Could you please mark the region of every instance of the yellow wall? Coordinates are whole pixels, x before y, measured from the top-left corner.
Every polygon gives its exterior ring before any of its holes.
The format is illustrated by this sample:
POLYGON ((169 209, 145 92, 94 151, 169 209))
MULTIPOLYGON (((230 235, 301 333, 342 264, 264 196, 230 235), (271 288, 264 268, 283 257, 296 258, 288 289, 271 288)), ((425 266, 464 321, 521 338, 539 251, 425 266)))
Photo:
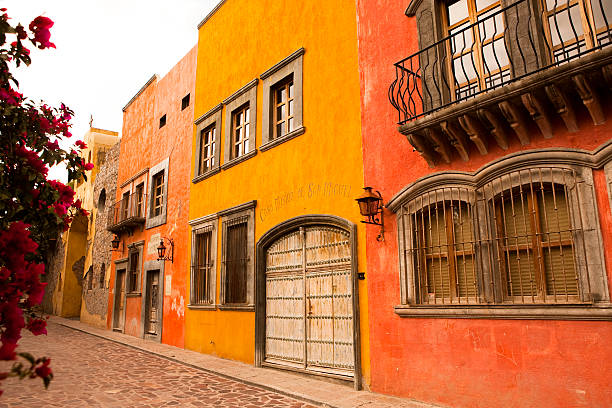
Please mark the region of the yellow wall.
POLYGON ((73 265, 82 257, 86 255, 87 241, 87 219, 84 217, 76 217, 73 221, 70 229, 68 233, 68 239, 64 268, 62 272, 62 285, 61 310, 58 314, 63 317, 73 317, 81 315, 80 314, 82 286, 72 269, 73 265))
MULTIPOLYGON (((274 226, 292 217, 308 214, 328 214, 342 217, 358 225, 358 264, 360 272, 365 272, 365 230, 354 198, 360 194, 363 182, 355 6, 354 0, 318 1, 274 1, 227 0, 199 30, 195 109, 196 119, 272 66, 302 47, 306 49, 303 59, 303 124, 306 129, 304 134, 286 142, 191 186, 190 197, 190 220, 252 200, 258 200, 255 212, 255 241, 274 226)), ((188 310, 185 315, 186 329, 185 348, 251 363, 254 359, 254 312, 188 310)), ((366 281, 359 281, 362 351, 362 367, 365 383, 369 382, 369 360, 366 281)), ((262 144, 262 82, 257 85, 256 147, 262 144)), ((218 233, 217 260, 221 259, 222 240, 218 233)), ((193 173, 196 143, 194 131, 192 166, 193 173)), ((219 261, 217 265, 217 300, 219 293, 219 261)), ((221 156, 223 164, 224 129, 221 138, 221 156)), ((223 122, 229 113, 223 108, 223 122)))

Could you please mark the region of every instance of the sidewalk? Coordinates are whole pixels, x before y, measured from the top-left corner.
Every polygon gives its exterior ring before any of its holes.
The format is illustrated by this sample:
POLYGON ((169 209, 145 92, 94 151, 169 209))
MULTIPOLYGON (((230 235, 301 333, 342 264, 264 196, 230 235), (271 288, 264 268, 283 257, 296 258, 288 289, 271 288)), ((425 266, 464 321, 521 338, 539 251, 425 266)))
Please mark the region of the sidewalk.
POLYGON ((351 385, 344 385, 308 377, 288 372, 266 368, 259 368, 246 364, 150 341, 119 333, 92 327, 74 320, 51 316, 49 320, 54 323, 118 343, 148 353, 201 370, 272 391, 323 407, 336 408, 435 408, 436 406, 406 399, 402 399, 373 393, 366 391, 355 391, 351 385))

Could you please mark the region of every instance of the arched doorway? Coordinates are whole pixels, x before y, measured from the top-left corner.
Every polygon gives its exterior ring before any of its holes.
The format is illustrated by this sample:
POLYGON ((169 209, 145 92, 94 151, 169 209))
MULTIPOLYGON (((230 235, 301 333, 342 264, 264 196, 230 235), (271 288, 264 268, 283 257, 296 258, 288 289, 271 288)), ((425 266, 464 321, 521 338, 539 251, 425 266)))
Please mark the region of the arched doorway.
POLYGON ((334 377, 354 381, 356 388, 360 388, 359 321, 357 283, 356 232, 354 224, 338 217, 322 215, 308 215, 291 219, 274 227, 260 239, 257 246, 256 360, 256 364, 334 377))

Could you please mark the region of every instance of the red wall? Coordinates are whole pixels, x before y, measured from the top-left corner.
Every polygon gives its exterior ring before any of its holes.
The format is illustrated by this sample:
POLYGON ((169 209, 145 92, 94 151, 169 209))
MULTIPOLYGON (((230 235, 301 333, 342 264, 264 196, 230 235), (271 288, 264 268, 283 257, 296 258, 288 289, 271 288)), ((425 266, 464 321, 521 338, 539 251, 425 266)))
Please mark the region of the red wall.
MULTIPOLYGON (((395 213, 385 210, 385 242, 376 242, 377 229, 369 226, 367 240, 368 280, 372 390, 458 407, 612 407, 612 392, 608 381, 612 370, 612 325, 608 322, 466 319, 423 319, 399 318, 392 309, 400 303, 399 268, 395 213)), ((357 0, 365 184, 380 190, 386 202, 406 186, 433 171, 397 130, 397 113, 387 99, 387 88, 395 78, 394 63, 418 50, 415 18, 406 17, 404 13, 409 2, 396 0, 378 1, 357 0)), ((548 140, 534 135, 532 142, 523 148, 515 139, 506 152, 491 144, 487 156, 472 152, 469 162, 456 161, 436 167, 435 171, 454 170, 473 171, 498 158, 518 151, 550 147, 565 147, 592 150, 612 139, 612 120, 606 125, 594 127, 584 109, 580 114, 580 132, 571 134, 561 128, 555 129, 554 137, 548 140)), ((609 280, 612 268, 612 219, 603 171, 595 171, 594 177, 609 280)))
MULTIPOLYGON (((190 261, 188 250, 190 235, 188 226, 189 206, 189 187, 191 179, 191 144, 193 133, 193 110, 195 87, 196 47, 184 57, 162 78, 152 83, 125 109, 118 174, 117 200, 121 198, 122 190, 121 185, 144 169, 154 166, 169 157, 167 211, 166 223, 150 229, 136 229, 132 235, 121 234, 124 245, 145 240, 142 263, 157 259, 156 253, 148 253, 147 249, 153 234, 172 238, 175 244, 173 262, 166 261, 164 265, 164 286, 167 277, 171 277, 171 293, 166 295, 168 287, 164 287, 162 342, 180 347, 184 347, 184 311, 188 301, 186 282, 190 261), (181 111, 181 99, 190 93, 190 106, 181 111), (159 118, 166 113, 167 124, 159 129, 159 118)), ((142 330, 141 313, 142 297, 127 297, 126 306, 125 333, 139 337, 142 330)), ((127 257, 128 251, 113 254, 113 260, 127 257)), ((147 180, 149 174, 144 174, 134 181, 134 186, 143 180, 147 180)), ((110 293, 108 310, 112 310, 114 293, 110 293)), ((108 328, 112 325, 113 315, 108 313, 108 328)), ((143 272, 141 274, 141 289, 145 285, 143 272)), ((114 267, 110 283, 114 286, 114 267)), ((147 184, 146 195, 150 191, 147 184)))

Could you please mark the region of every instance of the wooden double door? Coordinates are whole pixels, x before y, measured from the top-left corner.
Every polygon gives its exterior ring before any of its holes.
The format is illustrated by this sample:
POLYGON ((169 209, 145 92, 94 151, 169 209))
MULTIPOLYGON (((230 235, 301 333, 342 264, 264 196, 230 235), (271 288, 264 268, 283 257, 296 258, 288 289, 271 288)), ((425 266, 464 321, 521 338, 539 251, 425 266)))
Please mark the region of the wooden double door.
POLYGON ((284 235, 267 247, 265 255, 265 339, 264 362, 317 373, 325 373, 353 378, 355 369, 353 283, 351 240, 348 232, 334 226, 314 225, 299 228, 284 235))

